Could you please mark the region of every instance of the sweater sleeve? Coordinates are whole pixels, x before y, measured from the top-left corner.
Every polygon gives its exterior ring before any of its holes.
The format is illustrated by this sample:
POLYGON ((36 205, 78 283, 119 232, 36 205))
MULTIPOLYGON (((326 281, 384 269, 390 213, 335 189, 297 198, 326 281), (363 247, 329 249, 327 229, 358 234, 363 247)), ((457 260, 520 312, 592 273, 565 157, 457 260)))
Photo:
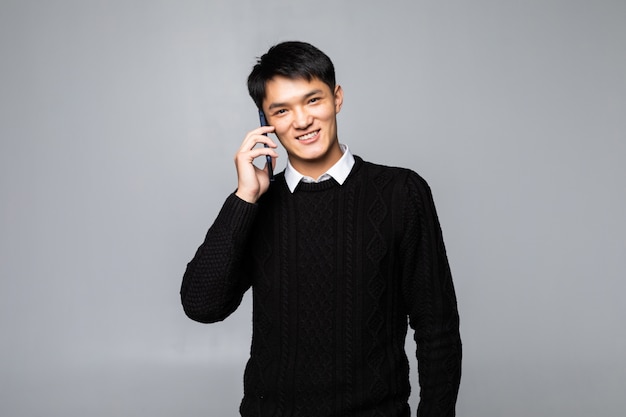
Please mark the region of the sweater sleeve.
POLYGON ((408 175, 406 187, 404 214, 405 233, 402 246, 403 260, 403 291, 408 312, 410 325, 414 332, 414 337, 417 347, 417 354, 420 390, 420 401, 417 413, 418 417, 453 417, 461 376, 461 361, 462 353, 456 297, 441 230, 430 189, 427 182, 414 173, 408 175))
POLYGON ((225 202, 215 221, 208 231, 204 241, 200 246, 192 260, 188 264, 182 282, 180 294, 183 307, 188 317, 196 321, 207 323, 215 322, 223 320, 236 310, 240 304, 244 293, 250 286, 250 279, 244 270, 245 256, 248 238, 257 210, 257 206, 240 199, 235 194, 231 194, 225 202))

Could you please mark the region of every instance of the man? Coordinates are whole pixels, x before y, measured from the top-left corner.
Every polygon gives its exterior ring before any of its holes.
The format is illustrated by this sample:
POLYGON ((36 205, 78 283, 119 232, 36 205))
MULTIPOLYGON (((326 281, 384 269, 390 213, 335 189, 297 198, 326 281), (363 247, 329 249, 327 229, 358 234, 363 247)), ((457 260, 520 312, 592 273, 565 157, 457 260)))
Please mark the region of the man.
POLYGON ((335 83, 334 66, 326 55, 311 45, 300 42, 287 42, 276 45, 258 60, 247 81, 250 94, 270 125, 249 131, 235 157, 238 180, 237 191, 229 196, 183 276, 181 295, 186 314, 192 319, 207 323, 223 320, 239 306, 243 295, 251 286, 253 293, 253 331, 251 351, 244 378, 244 396, 239 410, 243 417, 375 417, 409 417, 409 369, 404 347, 408 323, 415 332, 421 397, 417 416, 453 416, 461 374, 461 346, 456 299, 438 219, 428 184, 411 170, 376 165, 362 160, 338 141, 336 116, 343 104, 343 89, 335 83), (277 158, 276 145, 266 134, 273 132, 287 152, 287 168, 270 182, 267 165, 262 170, 251 163, 259 157, 277 158))

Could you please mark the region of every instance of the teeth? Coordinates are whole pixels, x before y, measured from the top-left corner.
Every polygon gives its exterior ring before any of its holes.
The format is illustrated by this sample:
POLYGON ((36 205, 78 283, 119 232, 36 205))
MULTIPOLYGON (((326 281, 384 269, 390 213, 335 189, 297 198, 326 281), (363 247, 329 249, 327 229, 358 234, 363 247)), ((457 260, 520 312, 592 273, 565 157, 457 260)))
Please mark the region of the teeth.
POLYGON ((297 140, 306 140, 311 138, 315 136, 318 132, 319 131, 315 131, 305 135, 297 137, 297 140))

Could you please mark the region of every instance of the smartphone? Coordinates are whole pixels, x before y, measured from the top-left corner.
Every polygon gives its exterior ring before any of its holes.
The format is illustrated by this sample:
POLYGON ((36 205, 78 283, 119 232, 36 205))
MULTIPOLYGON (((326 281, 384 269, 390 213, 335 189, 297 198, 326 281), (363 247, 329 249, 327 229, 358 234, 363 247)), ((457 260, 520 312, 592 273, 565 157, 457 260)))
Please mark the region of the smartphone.
MULTIPOLYGON (((270 182, 274 182, 274 177, 272 164, 272 160, 271 156, 267 155, 266 158, 268 169, 268 173, 270 182)), ((259 110, 259 114, 260 124, 262 126, 268 126, 268 125, 264 112, 261 110, 259 110)), ((264 147, 269 148, 268 144, 264 144, 264 147)), ((267 134, 264 135, 267 136, 267 134)))

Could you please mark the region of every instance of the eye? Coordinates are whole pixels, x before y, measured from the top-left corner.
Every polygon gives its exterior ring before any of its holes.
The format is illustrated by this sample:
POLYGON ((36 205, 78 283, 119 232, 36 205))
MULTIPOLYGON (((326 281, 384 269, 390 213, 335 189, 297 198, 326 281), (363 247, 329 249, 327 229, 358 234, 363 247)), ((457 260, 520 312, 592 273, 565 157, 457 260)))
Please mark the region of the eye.
POLYGON ((314 97, 309 100, 310 105, 311 104, 313 104, 320 101, 320 98, 318 97, 314 97))
POLYGON ((280 109, 276 110, 273 114, 274 115, 281 115, 286 113, 288 111, 285 109, 280 109))

